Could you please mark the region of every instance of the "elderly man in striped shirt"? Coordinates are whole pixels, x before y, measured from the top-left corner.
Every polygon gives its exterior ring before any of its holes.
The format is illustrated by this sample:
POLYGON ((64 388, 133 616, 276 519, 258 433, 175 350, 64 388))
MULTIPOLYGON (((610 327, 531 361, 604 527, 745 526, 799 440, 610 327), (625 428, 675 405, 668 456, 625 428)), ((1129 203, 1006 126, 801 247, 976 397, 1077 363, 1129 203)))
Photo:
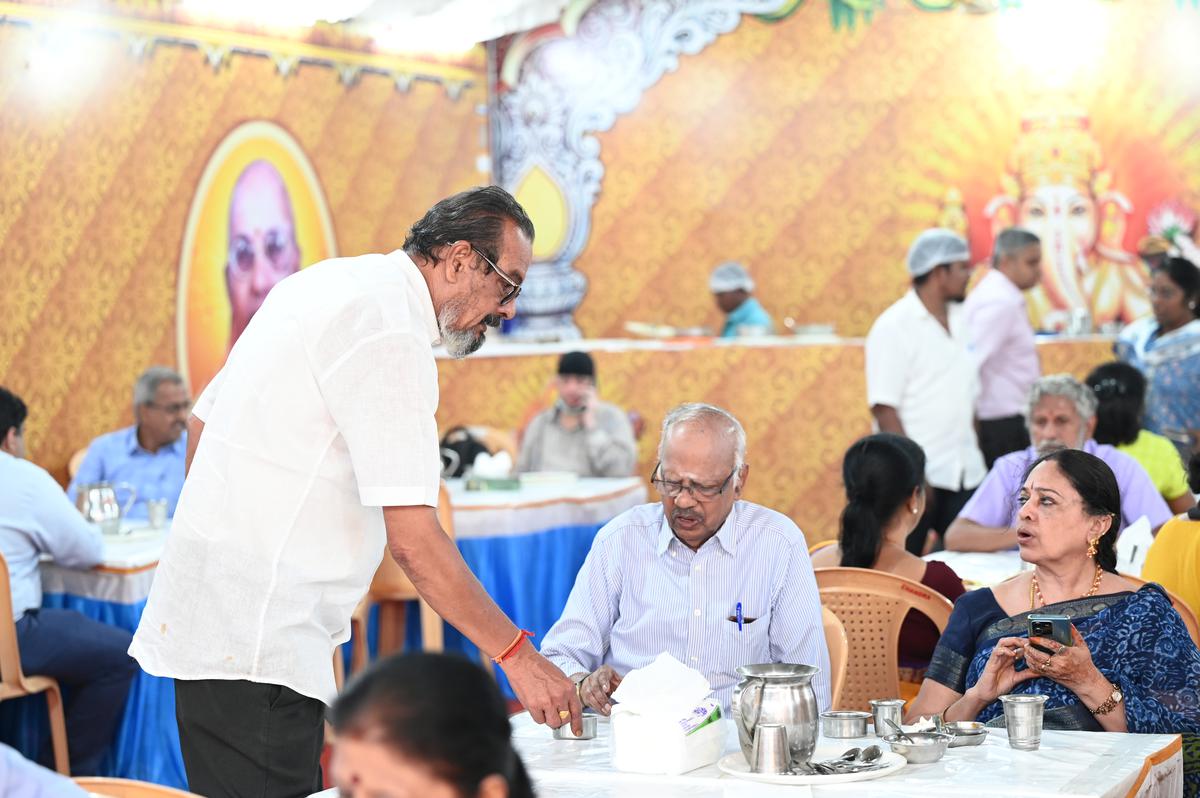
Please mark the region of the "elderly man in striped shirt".
POLYGON ((704 674, 727 711, 739 665, 780 662, 809 664, 821 668, 812 685, 821 711, 830 708, 829 655, 822 628, 820 602, 804 535, 787 516, 741 499, 749 469, 745 459, 745 432, 730 413, 708 404, 685 404, 671 411, 664 420, 657 465, 651 477, 662 503, 642 505, 623 513, 600 530, 583 565, 560 618, 543 639, 542 654, 576 682, 584 703, 606 716, 611 708, 609 696, 628 671, 647 665, 664 651, 704 674))

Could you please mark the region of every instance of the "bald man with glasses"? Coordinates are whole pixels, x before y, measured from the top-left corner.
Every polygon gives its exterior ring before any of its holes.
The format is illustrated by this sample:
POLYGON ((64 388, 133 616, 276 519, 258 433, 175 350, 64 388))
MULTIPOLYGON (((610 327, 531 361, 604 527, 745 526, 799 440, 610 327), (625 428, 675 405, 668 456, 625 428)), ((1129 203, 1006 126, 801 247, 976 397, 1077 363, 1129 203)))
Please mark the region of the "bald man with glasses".
POLYGON ((737 419, 717 406, 687 403, 671 411, 664 420, 658 462, 650 478, 662 501, 630 509, 600 530, 579 573, 562 615, 543 640, 542 654, 572 679, 584 704, 607 716, 612 708, 609 697, 629 671, 649 664, 663 651, 704 674, 727 712, 740 665, 793 662, 820 668, 812 683, 821 711, 830 705, 829 657, 822 626, 821 606, 804 535, 788 517, 741 499, 750 467, 745 460, 745 434, 737 419))

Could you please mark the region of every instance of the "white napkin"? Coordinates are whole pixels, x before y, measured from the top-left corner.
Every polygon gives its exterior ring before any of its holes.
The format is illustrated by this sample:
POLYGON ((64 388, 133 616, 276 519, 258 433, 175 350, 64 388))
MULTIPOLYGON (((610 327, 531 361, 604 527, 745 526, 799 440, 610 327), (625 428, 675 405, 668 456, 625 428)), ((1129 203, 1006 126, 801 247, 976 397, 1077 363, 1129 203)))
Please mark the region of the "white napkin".
POLYGON ((627 710, 644 715, 657 715, 680 719, 688 716, 713 690, 703 674, 686 666, 668 653, 663 652, 650 665, 628 672, 611 697, 627 710))
POLYGON ((1154 542, 1149 521, 1146 516, 1141 516, 1121 532, 1117 541, 1117 571, 1135 576, 1140 576, 1150 545, 1154 542))
POLYGON ((505 479, 511 476, 513 468, 512 458, 507 451, 501 451, 494 455, 484 452, 479 453, 472 464, 472 476, 482 479, 505 479))

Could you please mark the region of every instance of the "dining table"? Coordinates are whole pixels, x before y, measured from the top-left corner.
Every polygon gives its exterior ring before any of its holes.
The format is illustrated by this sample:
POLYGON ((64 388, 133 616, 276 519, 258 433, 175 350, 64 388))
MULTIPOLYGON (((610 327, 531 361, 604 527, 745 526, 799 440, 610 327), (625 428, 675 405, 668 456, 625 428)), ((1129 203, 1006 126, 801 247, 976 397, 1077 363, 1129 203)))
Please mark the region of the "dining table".
MULTIPOLYGON (((164 528, 153 529, 144 521, 125 521, 118 534, 103 534, 103 559, 99 566, 86 570, 64 568, 46 557, 39 567, 43 594, 42 607, 77 611, 87 617, 134 633, 138 625, 170 530, 169 522, 164 528)), ((175 717, 173 680, 152 676, 139 669, 131 684, 123 718, 97 775, 137 779, 182 788, 186 782, 175 717)), ((43 700, 39 697, 21 699, 11 710, 0 704, 0 736, 29 756, 36 750, 48 727, 43 700)))
MULTIPOLYGON (((1011 749, 1004 729, 989 729, 981 746, 949 748, 939 761, 928 764, 905 764, 897 770, 874 780, 840 784, 780 785, 759 783, 724 772, 716 762, 680 775, 648 775, 615 771, 610 760, 611 725, 600 716, 595 740, 557 740, 547 727, 535 724, 526 712, 511 717, 514 747, 524 761, 540 798, 705 798, 802 798, 806 796, 865 795, 895 798, 1050 798, 1179 798, 1184 785, 1180 735, 1044 731, 1037 751, 1011 749)), ((877 744, 887 751, 888 745, 875 737, 834 739, 819 736, 814 759, 832 758, 847 750, 877 744)), ((744 762, 734 723, 724 718, 726 734, 723 760, 744 762)))

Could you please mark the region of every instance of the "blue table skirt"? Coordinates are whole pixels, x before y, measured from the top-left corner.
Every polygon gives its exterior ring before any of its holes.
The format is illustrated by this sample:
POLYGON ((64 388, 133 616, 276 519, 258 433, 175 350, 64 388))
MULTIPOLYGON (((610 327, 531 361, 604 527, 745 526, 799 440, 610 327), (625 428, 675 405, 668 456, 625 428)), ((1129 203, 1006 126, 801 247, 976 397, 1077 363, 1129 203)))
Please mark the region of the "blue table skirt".
MULTIPOLYGON (((456 542, 468 565, 491 596, 519 627, 535 632, 537 644, 560 615, 579 569, 601 524, 552 528, 529 534, 489 538, 460 539, 456 542)), ((133 680, 124 718, 98 775, 138 779, 185 789, 187 785, 179 745, 172 680, 154 677, 142 672, 133 680)), ((0 739, 32 758, 41 740, 48 740, 48 721, 42 696, 0 702, 0 739)), ((114 604, 72 595, 50 594, 44 596, 43 607, 73 609, 91 618, 134 632, 146 602, 128 605, 114 604)), ((445 651, 459 652, 478 661, 478 649, 448 624, 445 630, 445 651)), ((405 650, 421 649, 419 613, 415 601, 408 610, 405 640, 405 650)), ((373 612, 368 632, 369 650, 376 651, 377 612, 373 612)), ((515 697, 500 667, 494 670, 505 696, 515 697)), ((348 667, 350 646, 343 647, 348 667)))
MULTIPOLYGON (((132 682, 123 720, 98 774, 79 774, 123 777, 148 781, 186 789, 186 780, 179 743, 175 714, 173 681, 139 672, 132 682)), ((41 741, 48 740, 49 728, 45 701, 41 695, 0 703, 0 738, 33 759, 41 741)), ((134 604, 117 604, 66 594, 48 594, 43 597, 43 607, 75 610, 90 618, 131 631, 135 630, 145 605, 145 601, 134 604)))

